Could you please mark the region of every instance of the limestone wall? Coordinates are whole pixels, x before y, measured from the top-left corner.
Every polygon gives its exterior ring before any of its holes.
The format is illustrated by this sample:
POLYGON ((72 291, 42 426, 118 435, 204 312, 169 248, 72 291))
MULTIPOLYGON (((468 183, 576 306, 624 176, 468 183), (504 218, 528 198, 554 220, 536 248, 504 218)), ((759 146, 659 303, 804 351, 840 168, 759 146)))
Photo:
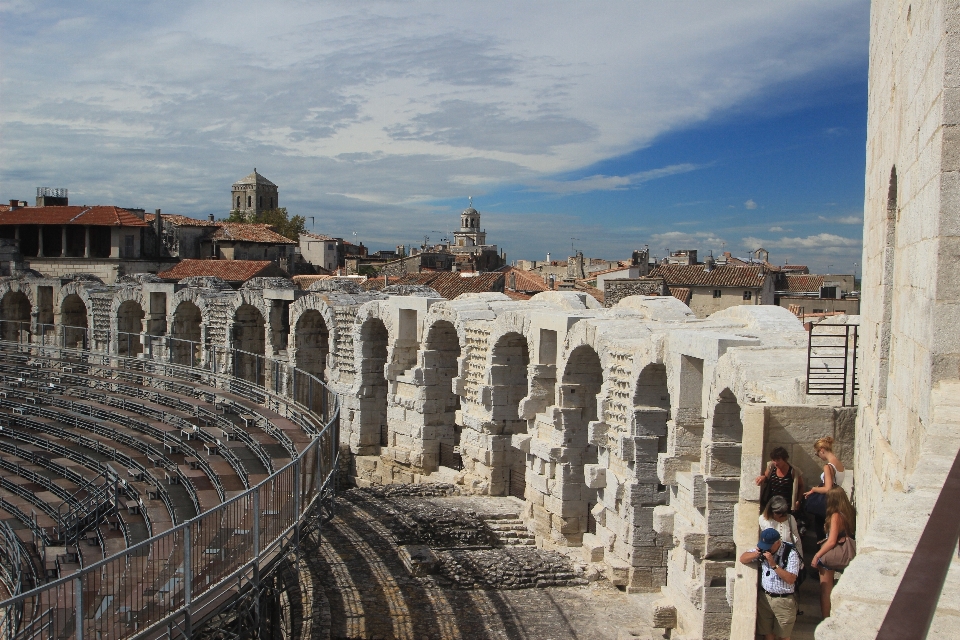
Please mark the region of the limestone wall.
POLYGON ((523 501, 523 518, 541 546, 573 548, 625 591, 663 591, 663 610, 676 611, 678 637, 721 638, 731 634, 734 610, 748 610, 754 594, 734 560, 737 550, 755 539, 758 490, 753 481, 769 448, 782 443, 809 477, 819 473, 811 457, 813 439, 833 434, 844 457, 853 449, 850 411, 832 406, 836 399, 805 396, 806 333, 796 317, 775 306, 737 306, 701 320, 671 296, 630 296, 607 310, 581 292, 545 292, 521 303, 498 293, 466 294, 451 302, 424 288, 389 288, 377 293, 364 292, 351 283, 317 283, 307 292, 279 279, 256 279, 237 291, 212 278, 192 278, 173 285, 145 275, 108 286, 97 280, 0 279, 0 312, 29 320, 31 340, 45 339, 37 326, 48 296, 59 340, 73 335, 63 325, 85 326, 95 348, 119 350, 118 331, 138 332, 142 347, 179 363, 211 356, 213 347, 245 349, 235 362, 218 356, 218 367, 246 378, 258 375, 294 391, 303 403, 321 401, 317 385, 274 375, 260 355, 287 361, 320 378, 342 397, 341 446, 356 484, 434 481, 453 482, 465 493, 514 496, 523 501))

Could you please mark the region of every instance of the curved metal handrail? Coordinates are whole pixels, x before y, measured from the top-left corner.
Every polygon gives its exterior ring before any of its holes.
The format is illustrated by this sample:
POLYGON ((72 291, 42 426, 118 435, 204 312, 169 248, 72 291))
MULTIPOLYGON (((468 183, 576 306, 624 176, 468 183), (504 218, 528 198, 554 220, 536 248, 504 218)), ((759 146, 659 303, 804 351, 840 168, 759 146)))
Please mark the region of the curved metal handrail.
MULTIPOLYGON (((15 349, 29 357, 116 374, 180 380, 199 394, 234 393, 249 403, 284 415, 312 437, 293 460, 250 489, 187 521, 67 576, 0 603, 1 632, 6 637, 77 637, 124 638, 137 636, 172 622, 188 631, 193 620, 210 612, 228 592, 241 588, 284 555, 284 550, 298 540, 300 526, 321 499, 329 499, 334 489, 339 449, 339 399, 319 379, 276 358, 211 345, 189 344, 203 358, 192 366, 167 361, 165 352, 154 360, 152 348, 130 357, 113 353, 42 344, 46 331, 39 333, 40 345, 18 330, 17 340, 0 340, 0 348, 15 349), (232 375, 239 357, 252 358, 258 372, 253 382, 232 375), (44 612, 38 618, 21 620, 18 629, 10 625, 21 617, 14 610, 44 612), (308 385, 307 405, 297 401, 297 385, 308 385), (320 392, 320 412, 313 411, 316 390, 320 392)), ((58 327, 61 336, 86 327, 58 327)))

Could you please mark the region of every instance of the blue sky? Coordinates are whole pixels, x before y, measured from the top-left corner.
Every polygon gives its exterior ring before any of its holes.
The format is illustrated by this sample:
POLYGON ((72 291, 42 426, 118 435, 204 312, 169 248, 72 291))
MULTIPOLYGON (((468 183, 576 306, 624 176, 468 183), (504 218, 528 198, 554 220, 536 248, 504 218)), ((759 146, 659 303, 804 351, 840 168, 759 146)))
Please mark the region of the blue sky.
POLYGON ((256 168, 280 186, 281 203, 293 213, 315 217, 316 231, 360 239, 375 248, 440 240, 456 223, 471 194, 489 235, 512 258, 564 257, 573 246, 591 256, 621 258, 645 244, 658 256, 670 249, 728 250, 740 255, 762 245, 776 262, 806 263, 815 269, 849 273, 859 261, 863 189, 869 3, 865 0, 609 2, 277 2, 14 2, 0 2, 5 42, 0 78, 0 197, 32 199, 36 186, 68 186, 74 203, 134 206, 200 217, 227 214, 230 183, 256 168))

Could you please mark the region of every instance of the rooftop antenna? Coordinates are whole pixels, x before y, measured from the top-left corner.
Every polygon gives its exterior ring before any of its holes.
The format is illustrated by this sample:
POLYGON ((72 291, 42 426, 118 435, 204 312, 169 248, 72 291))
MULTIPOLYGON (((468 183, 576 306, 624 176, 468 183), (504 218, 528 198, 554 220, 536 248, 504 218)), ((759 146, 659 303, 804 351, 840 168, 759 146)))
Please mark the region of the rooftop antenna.
POLYGON ((579 241, 581 239, 571 237, 571 250, 574 256, 576 255, 576 251, 574 247, 574 243, 575 241, 579 241))
POLYGON ((314 228, 315 224, 315 217, 313 216, 309 216, 308 218, 310 221, 311 226, 311 230, 314 228))

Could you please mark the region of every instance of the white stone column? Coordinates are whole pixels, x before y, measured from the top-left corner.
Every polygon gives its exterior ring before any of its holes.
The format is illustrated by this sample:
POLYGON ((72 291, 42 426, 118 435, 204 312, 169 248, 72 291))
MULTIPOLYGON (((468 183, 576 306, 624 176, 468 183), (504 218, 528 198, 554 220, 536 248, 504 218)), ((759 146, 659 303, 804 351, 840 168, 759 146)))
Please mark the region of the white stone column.
POLYGON ((84 258, 91 258, 90 243, 90 226, 85 224, 84 229, 85 236, 84 245, 84 258))
POLYGON ((44 228, 41 224, 38 228, 38 246, 37 257, 44 257, 43 248, 43 230, 44 228))
POLYGON ((60 257, 67 257, 67 226, 62 224, 61 229, 61 250, 60 257))

